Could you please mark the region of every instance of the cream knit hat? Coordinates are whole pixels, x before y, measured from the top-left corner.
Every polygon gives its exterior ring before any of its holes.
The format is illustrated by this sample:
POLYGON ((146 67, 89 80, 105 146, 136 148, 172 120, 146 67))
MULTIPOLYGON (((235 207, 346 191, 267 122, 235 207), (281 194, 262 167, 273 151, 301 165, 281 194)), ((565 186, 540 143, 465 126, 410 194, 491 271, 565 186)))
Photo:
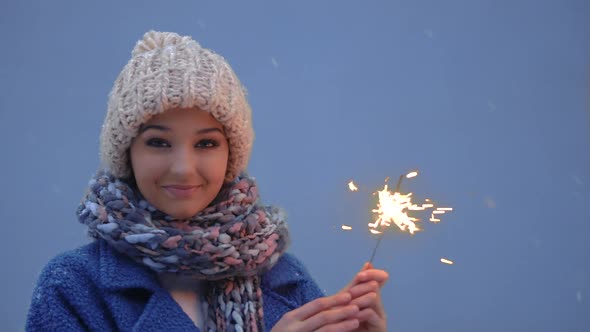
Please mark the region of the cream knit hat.
POLYGON ((174 108, 186 108, 197 107, 208 112, 223 125, 229 145, 229 158, 227 167, 226 180, 230 181, 246 169, 254 137, 251 119, 251 110, 246 98, 246 93, 239 80, 225 59, 212 51, 202 47, 188 36, 181 36, 175 33, 148 31, 132 50, 132 57, 117 78, 110 94, 107 113, 102 129, 100 140, 101 159, 116 177, 126 178, 131 176, 131 172, 128 151, 133 138, 137 136, 140 126, 153 116, 174 108))

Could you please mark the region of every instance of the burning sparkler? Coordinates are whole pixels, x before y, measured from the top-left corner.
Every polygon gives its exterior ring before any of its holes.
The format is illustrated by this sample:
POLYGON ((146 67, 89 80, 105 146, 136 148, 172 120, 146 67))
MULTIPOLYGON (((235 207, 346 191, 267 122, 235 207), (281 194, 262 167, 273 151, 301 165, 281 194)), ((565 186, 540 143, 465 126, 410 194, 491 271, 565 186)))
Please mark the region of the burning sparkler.
MULTIPOLYGON (((412 178, 417 176, 418 172, 414 171, 399 176, 394 192, 389 191, 387 183, 383 189, 377 192, 379 200, 377 204, 377 208, 371 211, 377 214, 377 218, 373 223, 368 223, 369 231, 373 234, 380 234, 369 262, 372 262, 378 247, 383 237, 384 232, 380 228, 389 227, 393 223, 402 231, 407 231, 411 234, 421 230, 415 223, 421 220, 408 215, 408 211, 422 211, 436 206, 427 198, 424 204, 419 205, 412 202, 412 193, 404 194, 400 193, 401 184, 404 178, 412 178)), ((434 217, 440 215, 452 210, 452 208, 436 208, 431 215, 430 221, 436 223, 441 221, 434 217)), ((349 188, 352 192, 358 190, 352 181, 349 184, 349 188)))

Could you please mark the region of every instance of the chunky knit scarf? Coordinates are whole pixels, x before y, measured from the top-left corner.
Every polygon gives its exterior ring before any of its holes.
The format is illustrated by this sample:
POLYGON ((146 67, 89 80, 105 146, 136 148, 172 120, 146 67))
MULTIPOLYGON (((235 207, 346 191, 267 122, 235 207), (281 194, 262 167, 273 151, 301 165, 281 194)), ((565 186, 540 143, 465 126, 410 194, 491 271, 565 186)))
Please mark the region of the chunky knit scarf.
POLYGON ((254 179, 243 175, 224 186, 212 204, 190 220, 176 220, 153 207, 143 197, 126 182, 114 177, 106 171, 101 171, 89 182, 89 189, 77 211, 79 221, 88 226, 89 235, 95 238, 102 238, 118 251, 159 273, 172 273, 208 281, 206 331, 264 331, 260 275, 271 268, 285 250, 289 241, 284 215, 278 208, 260 206, 254 179))

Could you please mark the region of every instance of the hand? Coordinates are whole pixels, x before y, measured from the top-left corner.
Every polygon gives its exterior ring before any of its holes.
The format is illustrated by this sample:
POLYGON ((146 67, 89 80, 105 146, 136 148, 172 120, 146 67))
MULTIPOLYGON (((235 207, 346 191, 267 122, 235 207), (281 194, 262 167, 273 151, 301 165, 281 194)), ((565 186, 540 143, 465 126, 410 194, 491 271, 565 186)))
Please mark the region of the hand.
POLYGON ((378 332, 387 331, 387 322, 385 312, 381 298, 380 291, 382 287, 388 279, 388 273, 383 270, 375 269, 371 263, 366 263, 361 270, 355 277, 350 284, 343 288, 339 293, 350 293, 352 297, 351 303, 358 306, 359 312, 356 316, 360 323, 358 328, 353 331, 378 332))
MULTIPOLYGON (((345 291, 341 291, 335 295, 319 298, 285 314, 273 328, 271 332, 306 332, 310 331, 327 332, 344 332, 353 331, 359 327, 359 321, 356 317, 360 314, 359 307, 355 304, 351 303, 352 297, 351 293, 345 291)), ((359 293, 363 290, 359 289, 355 292, 359 293)))

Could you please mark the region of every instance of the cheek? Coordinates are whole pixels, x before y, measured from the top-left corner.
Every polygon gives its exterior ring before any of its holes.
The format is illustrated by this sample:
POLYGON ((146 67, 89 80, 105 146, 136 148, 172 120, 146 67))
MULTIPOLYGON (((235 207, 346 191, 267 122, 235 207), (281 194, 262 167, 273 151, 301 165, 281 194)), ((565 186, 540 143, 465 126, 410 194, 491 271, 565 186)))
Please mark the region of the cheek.
POLYGON ((130 159, 131 167, 135 180, 137 184, 140 189, 145 186, 154 182, 158 177, 161 172, 162 163, 158 159, 148 153, 145 153, 140 147, 134 148, 130 149, 130 159))
POLYGON ((213 178, 217 178, 220 173, 223 175, 220 176, 225 176, 225 171, 227 167, 228 161, 228 152, 227 148, 223 149, 219 149, 212 151, 207 151, 200 153, 196 158, 201 162, 197 162, 198 167, 200 168, 201 172, 206 173, 208 177, 213 178))
POLYGON ((211 168, 215 173, 215 177, 217 178, 221 178, 221 182, 225 178, 225 174, 227 169, 228 161, 228 157, 229 157, 227 149, 223 151, 220 151, 219 155, 213 160, 212 164, 213 164, 211 168))

